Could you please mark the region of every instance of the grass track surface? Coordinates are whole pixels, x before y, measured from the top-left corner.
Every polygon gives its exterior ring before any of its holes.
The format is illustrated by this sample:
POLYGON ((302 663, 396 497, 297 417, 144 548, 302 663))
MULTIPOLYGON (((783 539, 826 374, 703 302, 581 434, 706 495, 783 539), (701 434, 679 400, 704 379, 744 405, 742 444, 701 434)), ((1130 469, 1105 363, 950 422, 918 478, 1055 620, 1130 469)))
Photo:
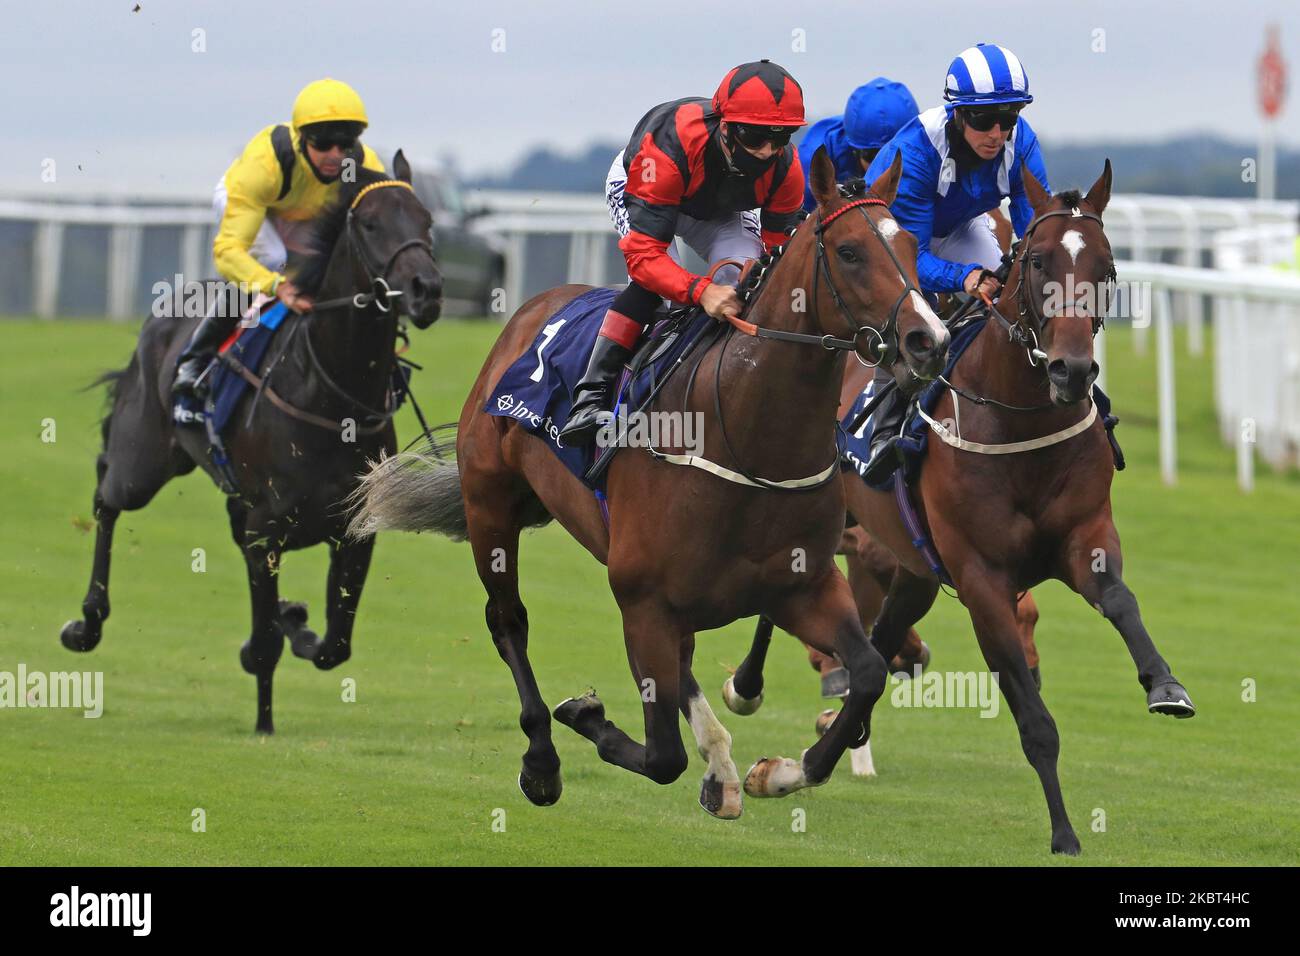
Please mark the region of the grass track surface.
MULTIPOLYGON (((1262 471, 1253 496, 1236 492, 1232 454, 1215 436, 1211 361, 1178 351, 1179 485, 1162 487, 1156 465, 1154 356, 1136 357, 1124 330, 1109 332, 1110 384, 1130 468, 1116 479, 1115 510, 1125 549, 1125 571, 1157 644, 1200 708, 1190 722, 1151 716, 1120 638, 1101 617, 1058 583, 1038 589, 1044 692, 1062 736, 1062 789, 1085 853, 1078 862, 1051 858, 1047 809, 1004 705, 994 720, 968 710, 877 709, 873 747, 880 776, 868 782, 850 776, 846 759, 828 785, 781 800, 748 800, 739 822, 714 821, 695 805, 702 764, 682 723, 693 762, 680 780, 664 788, 600 762, 591 744, 556 723, 565 789, 556 807, 534 809, 515 788, 523 738, 514 686, 483 625, 483 596, 466 547, 428 536, 385 536, 379 542, 349 664, 325 674, 286 653, 276 677, 276 737, 254 737, 254 685, 236 659, 249 628, 246 579, 217 490, 197 472, 166 487, 150 507, 119 520, 105 641, 90 655, 73 655, 58 644, 58 629, 78 611, 92 561, 91 507, 101 396, 76 391, 102 369, 126 364, 138 326, 102 322, 5 320, 0 382, 4 528, 0 556, 0 671, 103 670, 106 705, 97 721, 68 710, 0 709, 0 861, 9 864, 914 864, 1081 865, 1295 864, 1300 841, 1297 542, 1300 538, 1300 481, 1262 471), (357 702, 342 702, 341 680, 355 678, 357 702), (191 571, 192 549, 205 548, 207 572, 191 571), (55 419, 57 441, 41 442, 42 419, 55 419), (206 812, 206 832, 191 831, 193 809, 206 812), (1257 681, 1257 701, 1241 700, 1246 678, 1257 681), (792 828, 796 808, 806 811, 806 833, 792 828)), ((619 619, 601 567, 554 525, 524 538, 521 587, 531 620, 530 655, 549 705, 594 685, 615 722, 641 737, 639 698, 625 661, 619 619)), ((748 646, 753 621, 700 636, 694 670, 731 734, 741 773, 760 755, 796 756, 812 742, 819 687, 797 643, 779 635, 769 658, 765 707, 748 719, 725 713, 718 687, 748 646)), ((418 393, 432 422, 453 420, 499 326, 449 320, 414 336, 418 393)), ((962 606, 943 595, 921 627, 939 670, 979 670, 983 664, 962 606)), ((320 548, 285 556, 281 595, 310 602, 313 626, 322 622, 326 553, 320 548)), ((416 432, 409 407, 398 421, 403 443, 416 432)))

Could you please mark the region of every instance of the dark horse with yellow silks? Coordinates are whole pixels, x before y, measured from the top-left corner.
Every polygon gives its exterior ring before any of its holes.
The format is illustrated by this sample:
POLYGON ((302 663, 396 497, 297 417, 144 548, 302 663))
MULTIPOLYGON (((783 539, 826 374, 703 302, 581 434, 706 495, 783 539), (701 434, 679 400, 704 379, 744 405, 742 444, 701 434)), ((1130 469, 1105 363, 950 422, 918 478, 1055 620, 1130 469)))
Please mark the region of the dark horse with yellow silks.
POLYGON ((521 529, 555 518, 606 567, 622 616, 627 654, 644 709, 644 745, 610 722, 594 693, 560 703, 553 716, 594 743, 600 758, 664 785, 677 779, 688 764, 677 721, 684 714, 708 763, 699 803, 716 817, 733 818, 741 814, 741 782, 730 754, 730 736, 711 711, 691 671, 696 632, 762 613, 813 647, 839 656, 851 675, 842 719, 799 759, 763 758, 749 770, 743 789, 753 797, 774 797, 826 782, 845 749, 864 738, 873 706, 886 685, 886 663, 866 639, 849 586, 833 560, 844 525, 845 504, 836 443, 838 403, 846 355, 905 366, 925 380, 942 370, 950 337, 917 290, 914 241, 888 214, 899 180, 898 163, 873 184, 870 196, 850 199, 837 190, 832 163, 820 149, 811 166, 811 186, 818 205, 750 297, 744 317, 688 361, 691 371, 670 377, 651 408, 703 416, 703 453, 690 468, 635 447, 618 452, 607 473, 608 528, 595 497, 536 436, 484 409, 497 381, 532 346, 544 323, 588 287, 564 285, 521 306, 494 346, 465 404, 458 427, 455 462, 405 455, 381 464, 366 480, 356 524, 365 534, 376 528, 430 529, 469 538, 487 599, 486 617, 496 648, 513 673, 522 703, 521 725, 530 740, 518 782, 529 801, 548 806, 561 795, 560 762, 551 738, 551 719, 527 658, 528 619, 518 591, 518 545, 521 529))
POLYGON ((348 539, 340 503, 352 491, 366 462, 396 449, 390 394, 400 311, 419 328, 428 328, 440 315, 442 279, 430 245, 431 216, 410 188, 411 169, 399 150, 393 164, 396 179, 362 168, 315 224, 315 253, 296 270, 297 285, 318 301, 314 312, 287 317, 260 368, 258 388, 242 397, 234 415, 240 421, 227 441, 230 469, 219 472, 210 457, 208 438, 202 427, 177 427, 173 422, 170 390, 178 355, 193 331, 195 321, 156 315, 145 322, 129 367, 101 378, 111 386, 112 407, 102 424, 103 450, 98 459, 94 511, 97 527, 93 569, 80 620, 69 621, 61 631, 62 644, 75 652, 97 647, 109 609, 109 569, 114 525, 121 512, 144 508, 166 483, 201 466, 218 482, 237 485, 227 500, 232 536, 245 557, 252 601, 252 630, 239 655, 244 668, 257 678, 257 732, 272 733, 272 677, 287 635, 295 654, 326 670, 348 660, 355 615, 372 555, 374 538, 348 539), (282 552, 327 542, 330 548, 325 638, 321 639, 305 627, 305 607, 279 601, 277 579, 282 552))

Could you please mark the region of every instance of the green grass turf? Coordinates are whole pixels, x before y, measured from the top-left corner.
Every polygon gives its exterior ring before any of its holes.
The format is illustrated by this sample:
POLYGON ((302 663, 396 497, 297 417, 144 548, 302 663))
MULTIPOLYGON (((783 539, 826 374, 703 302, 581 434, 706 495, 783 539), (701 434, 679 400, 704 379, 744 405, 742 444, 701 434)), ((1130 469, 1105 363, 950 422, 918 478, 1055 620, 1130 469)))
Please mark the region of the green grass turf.
MULTIPOLYGON (((277 737, 254 737, 254 685, 236 661, 248 628, 245 576, 216 489, 199 473, 168 485, 149 508, 119 520, 106 639, 92 655, 73 655, 58 644, 58 628, 78 612, 91 561, 90 510, 101 396, 76 390, 104 368, 126 363, 138 326, 96 322, 23 320, 0 324, 0 426, 4 527, 0 558, 0 670, 103 669, 107 704, 98 721, 69 710, 0 710, 0 862, 27 864, 914 864, 1080 865, 1293 864, 1297 859, 1297 729, 1300 718, 1296 541, 1300 536, 1300 481, 1262 471, 1251 497, 1235 489, 1232 452, 1215 437, 1211 361, 1178 351, 1179 484, 1166 489, 1156 468, 1154 358, 1137 358, 1123 330, 1109 333, 1110 381, 1130 466, 1116 481, 1115 510, 1125 546, 1126 572, 1158 646, 1200 707, 1190 722, 1149 715, 1123 643, 1103 619, 1058 583, 1038 589, 1045 697, 1060 729, 1062 789, 1085 853, 1079 862, 1051 858, 1046 807, 1005 706, 994 720, 968 710, 897 710, 883 700, 875 725, 876 780, 854 779, 845 762, 826 786, 776 801, 749 800, 739 822, 713 820, 695 805, 702 765, 682 724, 693 762, 679 781, 664 788, 601 762, 588 742, 555 725, 566 790, 556 807, 534 809, 515 788, 523 740, 514 686, 483 625, 483 597, 466 547, 428 536, 386 536, 379 543, 349 665, 325 674, 286 653, 275 680, 277 737), (207 549, 206 573, 190 570, 195 547, 207 549), (341 680, 356 680, 357 702, 342 702, 341 680), (192 809, 205 809, 207 832, 192 832, 192 809), (55 443, 40 440, 46 417, 58 423, 55 443), (1257 681, 1257 702, 1242 702, 1245 678, 1257 681), (794 832, 795 809, 806 811, 806 832, 794 832)), ((600 690, 612 719, 640 737, 640 710, 603 569, 554 525, 525 537, 521 557, 534 667, 549 705, 593 685, 600 690)), ((718 688, 748 647, 752 620, 700 637, 695 672, 731 732, 741 773, 759 755, 796 755, 812 743, 819 688, 798 644, 780 636, 769 657, 765 706, 748 719, 725 713, 718 688)), ((452 420, 498 327, 450 320, 415 336, 412 357, 426 364, 417 391, 433 421, 452 420)), ((943 595, 921 627, 942 670, 977 670, 983 665, 963 608, 943 595)), ((321 620, 326 554, 320 549, 286 556, 281 594, 311 602, 313 624, 321 620)), ((400 418, 399 436, 415 434, 409 408, 400 418)))

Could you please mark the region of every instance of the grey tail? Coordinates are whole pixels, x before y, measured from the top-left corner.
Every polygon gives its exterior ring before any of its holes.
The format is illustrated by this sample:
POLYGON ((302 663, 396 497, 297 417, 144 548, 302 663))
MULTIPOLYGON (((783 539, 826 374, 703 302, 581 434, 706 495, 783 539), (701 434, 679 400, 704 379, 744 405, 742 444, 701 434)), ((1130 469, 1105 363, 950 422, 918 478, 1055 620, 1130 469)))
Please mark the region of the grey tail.
POLYGON ((467 540, 468 529, 455 453, 455 422, 434 429, 426 449, 420 452, 406 452, 374 462, 345 502, 350 515, 347 533, 351 538, 362 538, 384 530, 433 531, 457 541, 467 540))

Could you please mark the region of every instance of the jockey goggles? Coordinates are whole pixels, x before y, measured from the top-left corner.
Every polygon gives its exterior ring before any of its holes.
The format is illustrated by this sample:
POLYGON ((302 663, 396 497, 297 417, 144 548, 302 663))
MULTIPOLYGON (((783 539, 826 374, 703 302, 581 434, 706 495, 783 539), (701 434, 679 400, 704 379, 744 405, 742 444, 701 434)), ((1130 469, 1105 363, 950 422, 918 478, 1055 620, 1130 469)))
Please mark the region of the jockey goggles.
POLYGON ((979 132, 987 132, 996 124, 1001 130, 1009 132, 1015 127, 1021 107, 1013 108, 983 109, 962 109, 963 119, 966 125, 979 132))
POLYGON ((735 123, 732 127, 736 140, 748 149, 757 149, 769 142, 775 149, 781 149, 788 145, 796 128, 785 126, 766 126, 735 123))
POLYGON ((338 147, 348 152, 355 147, 360 134, 355 130, 354 124, 328 124, 325 128, 316 130, 309 127, 303 130, 303 135, 307 142, 312 148, 323 152, 338 147))

